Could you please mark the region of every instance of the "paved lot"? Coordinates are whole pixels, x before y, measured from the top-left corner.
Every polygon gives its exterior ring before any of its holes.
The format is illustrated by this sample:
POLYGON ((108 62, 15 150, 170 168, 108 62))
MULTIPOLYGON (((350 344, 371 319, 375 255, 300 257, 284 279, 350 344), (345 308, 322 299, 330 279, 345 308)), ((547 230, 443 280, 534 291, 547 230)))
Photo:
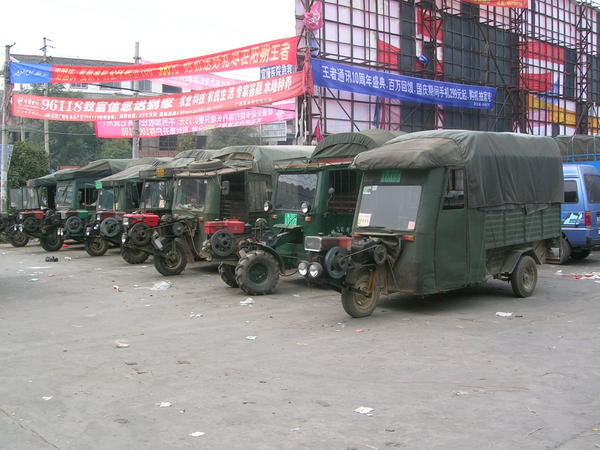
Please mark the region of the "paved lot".
POLYGON ((353 320, 344 313, 336 292, 306 288, 302 279, 282 280, 275 295, 256 297, 254 307, 239 305, 247 296, 222 284, 213 265, 195 265, 171 280, 172 288, 152 291, 154 283, 164 280, 151 265, 129 266, 113 251, 101 258, 92 258, 76 246, 58 252, 59 262, 47 263, 43 249, 31 244, 21 250, 0 244, 0 449, 58 448, 67 449, 217 448, 222 449, 384 449, 388 448, 485 449, 543 448, 590 449, 600 447, 600 280, 576 279, 556 274, 600 272, 600 253, 574 265, 542 267, 535 297, 514 299, 507 283, 492 282, 455 293, 424 298, 396 297, 386 298, 371 318, 353 320), (369 417, 353 411, 360 406, 375 408, 369 417), (499 310, 521 316, 509 319, 496 316, 499 310), (115 342, 128 343, 128 348, 116 348, 115 342), (189 435, 199 431, 206 434, 197 438, 189 435))

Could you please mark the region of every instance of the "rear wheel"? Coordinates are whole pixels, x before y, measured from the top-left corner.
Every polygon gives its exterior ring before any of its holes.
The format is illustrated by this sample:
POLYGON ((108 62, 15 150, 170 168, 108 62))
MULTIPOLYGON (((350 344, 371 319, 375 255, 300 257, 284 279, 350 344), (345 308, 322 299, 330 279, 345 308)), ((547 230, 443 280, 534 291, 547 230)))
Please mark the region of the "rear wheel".
POLYGON ((97 256, 101 256, 105 254, 109 246, 109 242, 99 236, 89 236, 85 241, 84 246, 86 251, 89 255, 94 257, 97 256))
POLYGON ((347 314, 355 318, 367 317, 371 315, 376 307, 379 297, 379 293, 376 286, 374 277, 376 276, 374 272, 363 272, 357 279, 355 283, 354 288, 362 292, 357 292, 344 287, 341 294, 342 305, 347 314))
POLYGON ((64 241, 63 237, 58 234, 58 230, 56 229, 51 231, 47 234, 41 237, 40 238, 40 243, 42 247, 45 251, 52 252, 58 251, 62 246, 64 241))
POLYGON ((121 256, 127 263, 132 264, 140 264, 146 261, 149 256, 149 254, 141 250, 125 247, 121 247, 121 256))
POLYGON ((187 264, 187 259, 185 251, 182 245, 174 240, 169 243, 165 244, 162 252, 154 255, 154 264, 157 271, 166 276, 178 275, 184 270, 187 264))
POLYGON ((587 250, 572 251, 571 254, 571 258, 577 260, 585 259, 586 258, 591 254, 591 250, 589 249, 585 249, 587 250))
POLYGON ((566 264, 570 258, 571 256, 571 247, 568 241, 563 237, 561 237, 560 240, 560 251, 559 264, 566 264))
POLYGON ((15 247, 22 247, 26 246, 29 241, 29 236, 24 232, 20 231, 16 230, 18 231, 10 231, 9 236, 9 240, 11 244, 15 247))
POLYGON ((256 250, 246 254, 238 263, 235 269, 235 280, 241 289, 248 294, 253 295, 262 295, 271 293, 277 284, 279 276, 279 265, 274 256, 262 250, 256 250))
POLYGON ((532 295, 535 289, 537 282, 537 278, 538 276, 536 263, 532 257, 527 255, 522 255, 511 275, 511 284, 514 295, 518 297, 527 297, 532 295))
POLYGON ((239 287, 235 279, 235 266, 226 264, 219 264, 218 269, 219 274, 222 280, 229 286, 235 288, 239 287))

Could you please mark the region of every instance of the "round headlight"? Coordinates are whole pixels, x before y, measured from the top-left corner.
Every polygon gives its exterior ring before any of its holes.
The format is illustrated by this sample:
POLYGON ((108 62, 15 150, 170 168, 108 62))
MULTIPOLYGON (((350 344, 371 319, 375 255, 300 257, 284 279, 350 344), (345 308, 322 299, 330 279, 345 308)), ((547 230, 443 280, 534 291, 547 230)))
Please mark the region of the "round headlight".
POLYGON ((265 201, 264 206, 263 204, 263 209, 266 213, 267 212, 271 211, 272 207, 272 203, 269 201, 265 201))
POLYGON ((101 214, 97 214, 96 216, 96 220, 99 221, 101 221, 101 214))
POLYGON ((301 212, 304 214, 308 214, 310 211, 312 206, 311 205, 309 202, 302 202, 301 207, 301 212))
POLYGON ((323 268, 321 264, 319 263, 314 263, 310 264, 308 269, 308 273, 311 278, 318 278, 323 272, 323 268))
POLYGON ((301 261, 298 266, 298 272, 301 276, 305 277, 308 273, 308 263, 305 261, 301 261))

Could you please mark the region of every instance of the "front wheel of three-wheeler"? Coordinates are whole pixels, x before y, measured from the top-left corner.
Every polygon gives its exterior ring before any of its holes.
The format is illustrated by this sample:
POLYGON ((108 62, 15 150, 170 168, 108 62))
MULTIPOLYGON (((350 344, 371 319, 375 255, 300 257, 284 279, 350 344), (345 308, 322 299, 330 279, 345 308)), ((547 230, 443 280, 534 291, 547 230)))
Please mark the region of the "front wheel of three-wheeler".
POLYGON ((158 272, 166 276, 178 275, 184 270, 187 264, 187 256, 183 247, 178 241, 172 241, 169 243, 165 244, 162 253, 154 255, 154 265, 158 272))
POLYGON ((49 233, 41 237, 40 238, 40 243, 43 249, 48 252, 54 252, 60 250, 64 242, 63 237, 58 234, 58 230, 54 230, 49 233))
POLYGON ((536 287, 538 275, 536 263, 532 257, 527 255, 522 255, 518 262, 510 277, 511 284, 514 295, 518 297, 528 297, 532 295, 536 287))
POLYGON ((11 244, 15 247, 22 247, 26 246, 29 241, 29 237, 25 232, 19 231, 11 231, 9 234, 9 240, 11 244))
POLYGON ((145 262, 149 258, 149 254, 141 250, 125 247, 121 247, 121 256, 127 263, 132 264, 140 264, 145 262))
POLYGON ((376 308, 379 297, 379 292, 374 285, 374 274, 370 272, 360 274, 354 286, 358 290, 365 292, 369 292, 369 286, 373 284, 370 295, 366 295, 344 287, 341 294, 342 305, 347 314, 355 318, 360 318, 370 316, 376 308))
POLYGON ((229 286, 235 288, 239 287, 235 279, 235 266, 226 264, 219 264, 218 269, 219 274, 222 280, 229 286))
POLYGON ((591 249, 587 249, 585 250, 572 251, 571 256, 572 259, 577 260, 581 260, 587 258, 591 253, 591 249))
POLYGON ((109 242, 99 236, 91 236, 86 239, 84 245, 86 251, 89 255, 94 257, 101 256, 105 254, 109 247, 109 242))
POLYGON ((279 264, 274 256, 262 250, 255 250, 246 254, 238 263, 235 269, 235 280, 240 288, 246 293, 252 295, 262 295, 271 293, 277 284, 279 277, 279 264))

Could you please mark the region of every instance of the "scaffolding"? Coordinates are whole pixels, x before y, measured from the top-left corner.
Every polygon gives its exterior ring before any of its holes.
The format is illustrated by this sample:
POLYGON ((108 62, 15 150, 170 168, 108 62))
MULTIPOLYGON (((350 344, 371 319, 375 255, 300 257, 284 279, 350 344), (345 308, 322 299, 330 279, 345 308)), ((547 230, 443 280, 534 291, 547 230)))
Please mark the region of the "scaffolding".
POLYGON ((306 131, 311 133, 317 125, 323 134, 361 130, 376 127, 394 130, 414 131, 439 128, 458 128, 478 130, 513 131, 542 135, 599 134, 600 130, 597 105, 600 101, 599 11, 588 1, 562 0, 530 0, 528 8, 504 8, 454 0, 324 0, 320 2, 323 24, 319 29, 308 30, 303 23, 304 14, 319 2, 315 0, 296 0, 297 30, 313 57, 390 73, 448 82, 496 88, 496 101, 492 110, 472 109, 415 103, 319 87, 304 109, 307 118, 306 131))

